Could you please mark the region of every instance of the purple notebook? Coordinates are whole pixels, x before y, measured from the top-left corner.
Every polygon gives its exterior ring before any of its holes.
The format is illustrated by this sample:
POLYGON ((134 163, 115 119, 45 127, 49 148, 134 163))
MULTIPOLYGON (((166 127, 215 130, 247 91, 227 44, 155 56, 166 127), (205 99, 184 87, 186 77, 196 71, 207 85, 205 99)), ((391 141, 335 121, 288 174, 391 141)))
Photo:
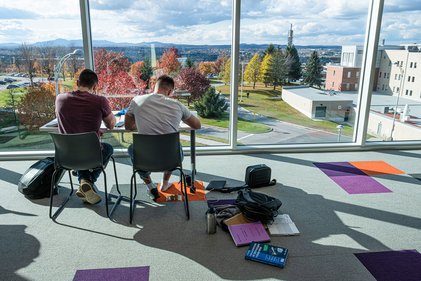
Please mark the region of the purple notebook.
POLYGON ((270 241, 270 238, 262 223, 260 222, 252 222, 254 223, 240 224, 228 226, 229 231, 233 239, 236 246, 241 246, 248 245, 252 242, 265 242, 270 241))

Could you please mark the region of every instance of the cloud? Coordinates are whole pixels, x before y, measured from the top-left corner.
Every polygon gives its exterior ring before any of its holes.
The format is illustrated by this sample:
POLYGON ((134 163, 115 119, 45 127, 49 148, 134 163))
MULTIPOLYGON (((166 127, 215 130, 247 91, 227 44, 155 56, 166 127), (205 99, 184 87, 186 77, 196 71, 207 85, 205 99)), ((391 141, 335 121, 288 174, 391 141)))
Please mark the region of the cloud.
POLYGON ((31 12, 32 11, 27 11, 18 9, 14 9, 5 7, 0 7, 0 20, 11 19, 24 19, 35 18, 36 16, 37 15, 31 12))

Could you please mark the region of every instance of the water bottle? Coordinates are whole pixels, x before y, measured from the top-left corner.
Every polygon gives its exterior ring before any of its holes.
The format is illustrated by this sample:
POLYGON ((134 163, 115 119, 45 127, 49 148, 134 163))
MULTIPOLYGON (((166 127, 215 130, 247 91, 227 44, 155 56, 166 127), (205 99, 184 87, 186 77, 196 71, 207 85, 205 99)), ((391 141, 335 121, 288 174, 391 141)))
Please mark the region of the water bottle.
POLYGON ((216 220, 215 208, 209 208, 207 212, 206 213, 206 222, 207 224, 206 231, 208 234, 212 234, 216 233, 216 229, 217 225, 216 220))

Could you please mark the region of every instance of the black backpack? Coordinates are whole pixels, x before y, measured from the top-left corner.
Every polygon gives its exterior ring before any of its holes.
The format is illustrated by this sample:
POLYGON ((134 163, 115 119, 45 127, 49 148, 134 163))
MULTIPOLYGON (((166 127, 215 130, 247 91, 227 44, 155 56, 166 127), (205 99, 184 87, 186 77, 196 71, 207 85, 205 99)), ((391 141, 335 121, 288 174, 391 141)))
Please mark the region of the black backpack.
MULTIPOLYGON (((38 161, 28 168, 25 172, 20 179, 18 183, 18 190, 25 195, 28 199, 39 199, 47 197, 50 197, 50 192, 52 177, 54 170, 54 157, 48 157, 38 161)), ((56 175, 56 183, 58 183, 61 179, 64 174, 65 170, 60 170, 56 175)), ((57 194, 57 191, 55 190, 54 194, 57 194)))
POLYGON ((278 199, 259 192, 254 192, 249 189, 245 189, 238 192, 238 196, 236 200, 236 204, 241 211, 249 220, 256 221, 260 221, 263 223, 271 223, 278 214, 278 210, 281 206, 282 202, 278 199))

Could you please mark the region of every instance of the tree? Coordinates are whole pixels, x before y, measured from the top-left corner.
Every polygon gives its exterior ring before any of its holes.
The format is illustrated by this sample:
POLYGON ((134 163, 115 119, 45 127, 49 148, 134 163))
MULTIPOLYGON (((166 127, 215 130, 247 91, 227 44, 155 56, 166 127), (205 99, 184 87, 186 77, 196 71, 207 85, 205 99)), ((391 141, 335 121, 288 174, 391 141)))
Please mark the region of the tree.
POLYGON ((190 57, 187 57, 186 64, 186 68, 189 68, 194 67, 194 63, 190 57))
POLYGON ((266 54, 263 59, 261 64, 260 71, 260 81, 264 83, 266 88, 271 81, 270 73, 271 71, 271 65, 272 55, 270 54, 266 54))
POLYGON ((47 81, 49 77, 50 78, 54 77, 54 66, 56 61, 57 53, 58 50, 57 47, 48 45, 41 45, 38 49, 39 59, 41 67, 41 78, 43 78, 43 73, 45 73, 47 77, 47 81))
POLYGON ((220 75, 224 70, 224 65, 225 63, 228 59, 228 57, 223 54, 221 55, 220 55, 214 63, 213 66, 213 73, 220 75))
POLYGON ((200 62, 198 68, 201 73, 206 76, 209 74, 213 73, 213 62, 200 62))
POLYGON ((36 130, 41 126, 55 118, 55 89, 53 83, 43 84, 43 85, 39 87, 30 87, 27 93, 21 99, 17 107, 18 114, 19 118, 21 124, 26 125, 27 129, 31 131, 36 130))
POLYGON ((293 44, 291 47, 287 47, 286 50, 286 64, 288 71, 288 79, 292 80, 296 80, 300 79, 302 75, 301 70, 301 65, 299 56, 297 50, 293 44))
POLYGON ((32 46, 25 44, 27 43, 22 43, 22 44, 19 49, 20 56, 22 60, 22 63, 26 72, 28 73, 31 85, 32 87, 33 85, 33 74, 35 70, 34 66, 35 60, 35 50, 32 46))
POLYGON ((224 66, 223 79, 223 80, 226 85, 230 83, 231 75, 231 60, 229 57, 225 62, 224 66))
POLYGON ((269 76, 270 81, 273 85, 273 89, 275 90, 277 85, 283 85, 288 76, 288 71, 285 64, 285 56, 281 50, 277 50, 273 53, 271 61, 270 59, 269 76))
POLYGON ((304 83, 310 86, 311 88, 314 84, 315 85, 320 88, 321 87, 322 71, 323 67, 322 66, 317 52, 313 51, 307 63, 305 68, 304 79, 304 83))
POLYGON ((266 49, 265 48, 264 55, 270 54, 268 55, 272 55, 276 50, 276 49, 272 43, 270 43, 266 49))
POLYGON ((176 59, 180 56, 178 56, 178 50, 175 48, 171 48, 166 51, 163 54, 158 63, 158 68, 162 69, 164 73, 164 74, 173 75, 177 74, 181 67, 181 63, 176 59))
POLYGON ((188 105, 192 101, 198 100, 205 92, 210 86, 209 80, 198 70, 194 68, 185 68, 180 71, 179 75, 175 79, 177 89, 186 90, 192 95, 188 99, 188 105))
POLYGON ((244 73, 244 78, 247 82, 252 83, 253 83, 253 89, 255 89, 255 85, 256 83, 259 79, 260 73, 261 61, 260 57, 258 53, 255 53, 255 54, 247 65, 247 66, 244 73))
POLYGON ((197 112, 199 116, 206 118, 217 118, 221 116, 225 112, 228 107, 228 105, 225 100, 221 95, 216 93, 214 87, 209 87, 204 94, 198 101, 194 103, 194 107, 197 112))
MULTIPOLYGON (((82 62, 78 56, 74 55, 73 54, 66 62, 68 71, 70 75, 70 77, 74 77, 75 73, 82 67, 82 62)), ((72 47, 69 47, 68 52, 69 53, 73 52, 76 48, 74 46, 70 46, 72 47)))

